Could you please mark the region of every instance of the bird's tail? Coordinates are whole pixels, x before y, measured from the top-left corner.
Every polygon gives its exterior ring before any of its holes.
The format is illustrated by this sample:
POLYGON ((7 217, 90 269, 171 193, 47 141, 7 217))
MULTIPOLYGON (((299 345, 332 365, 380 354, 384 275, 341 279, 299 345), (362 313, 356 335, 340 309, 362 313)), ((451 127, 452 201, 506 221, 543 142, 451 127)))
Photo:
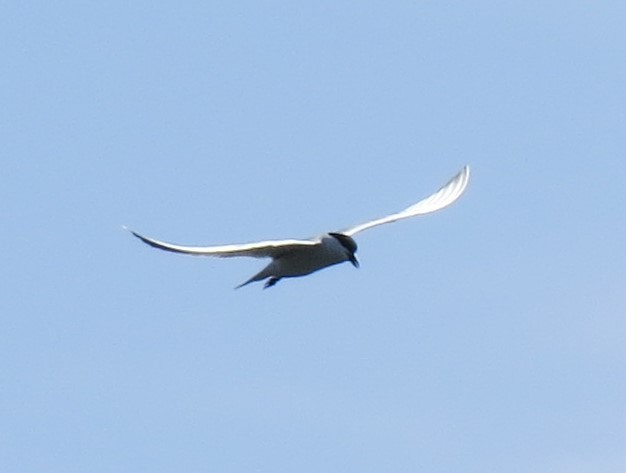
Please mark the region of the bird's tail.
POLYGON ((253 282, 260 281, 268 277, 272 276, 272 263, 269 264, 269 265, 246 281, 239 285, 234 288, 238 289, 249 284, 253 282))

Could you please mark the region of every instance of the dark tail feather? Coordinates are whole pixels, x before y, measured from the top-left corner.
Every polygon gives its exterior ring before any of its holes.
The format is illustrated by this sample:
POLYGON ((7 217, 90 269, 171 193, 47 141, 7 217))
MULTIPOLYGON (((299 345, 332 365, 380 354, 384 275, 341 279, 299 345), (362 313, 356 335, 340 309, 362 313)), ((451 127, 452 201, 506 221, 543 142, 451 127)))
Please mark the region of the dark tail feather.
POLYGON ((250 279, 239 285, 238 285, 234 288, 235 290, 245 286, 251 283, 256 281, 253 276, 253 278, 250 279))
POLYGON ((269 265, 246 281, 239 285, 234 288, 238 289, 249 284, 253 282, 260 281, 270 276, 271 276, 271 269, 270 271, 271 262, 270 265, 269 265))

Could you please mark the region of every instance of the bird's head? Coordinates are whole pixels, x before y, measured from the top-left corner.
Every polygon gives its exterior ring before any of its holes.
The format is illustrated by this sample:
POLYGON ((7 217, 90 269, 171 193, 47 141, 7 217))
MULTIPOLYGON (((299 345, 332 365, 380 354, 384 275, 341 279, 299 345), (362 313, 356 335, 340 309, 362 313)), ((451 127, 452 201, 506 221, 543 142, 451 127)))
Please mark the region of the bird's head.
POLYGON ((354 239, 347 235, 340 233, 329 233, 329 235, 336 239, 346 251, 346 256, 348 261, 350 261, 357 269, 359 266, 359 262, 356 257, 357 245, 354 239))

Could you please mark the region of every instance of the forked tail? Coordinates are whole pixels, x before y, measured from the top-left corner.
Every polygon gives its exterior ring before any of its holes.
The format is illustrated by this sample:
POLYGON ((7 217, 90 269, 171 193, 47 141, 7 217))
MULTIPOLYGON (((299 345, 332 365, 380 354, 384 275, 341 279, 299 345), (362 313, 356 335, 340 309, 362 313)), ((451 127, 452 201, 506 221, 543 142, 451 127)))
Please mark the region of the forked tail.
POLYGON ((236 290, 251 283, 254 282, 260 281, 269 277, 272 276, 272 262, 258 273, 253 276, 241 284, 235 287, 236 290))

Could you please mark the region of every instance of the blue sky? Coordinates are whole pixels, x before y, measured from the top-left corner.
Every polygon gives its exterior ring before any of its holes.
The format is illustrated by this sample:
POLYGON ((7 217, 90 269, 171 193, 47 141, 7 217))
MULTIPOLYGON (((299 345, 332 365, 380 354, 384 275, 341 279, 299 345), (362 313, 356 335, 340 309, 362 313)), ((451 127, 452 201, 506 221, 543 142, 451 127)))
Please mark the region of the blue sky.
POLYGON ((0 192, 2 266, 0 300, 0 470, 15 472, 417 472, 623 472, 626 468, 626 296, 624 203, 626 199, 626 3, 616 1, 392 2, 46 2, 3 2, 0 17, 2 166, 0 192), (258 260, 193 258, 160 252, 141 244, 120 228, 123 223, 154 237, 186 244, 217 244, 314 235, 399 210, 437 189, 466 163, 473 168, 469 189, 458 203, 440 213, 371 230, 358 236, 361 270, 342 265, 262 291, 260 285, 232 290, 265 264, 258 260))

